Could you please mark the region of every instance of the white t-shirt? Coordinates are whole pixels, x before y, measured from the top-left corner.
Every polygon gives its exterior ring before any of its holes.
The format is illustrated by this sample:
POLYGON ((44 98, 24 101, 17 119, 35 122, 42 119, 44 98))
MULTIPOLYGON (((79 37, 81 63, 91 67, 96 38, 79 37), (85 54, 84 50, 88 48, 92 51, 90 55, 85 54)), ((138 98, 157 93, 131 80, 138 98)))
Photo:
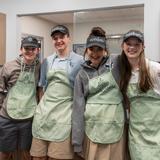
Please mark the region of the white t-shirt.
MULTIPOLYGON (((146 59, 147 64, 149 67, 151 77, 153 81, 154 89, 154 91, 160 95, 160 63, 156 62, 146 59)), ((137 83, 139 78, 139 69, 138 69, 134 71, 132 71, 131 80, 130 78, 130 83, 137 83)))

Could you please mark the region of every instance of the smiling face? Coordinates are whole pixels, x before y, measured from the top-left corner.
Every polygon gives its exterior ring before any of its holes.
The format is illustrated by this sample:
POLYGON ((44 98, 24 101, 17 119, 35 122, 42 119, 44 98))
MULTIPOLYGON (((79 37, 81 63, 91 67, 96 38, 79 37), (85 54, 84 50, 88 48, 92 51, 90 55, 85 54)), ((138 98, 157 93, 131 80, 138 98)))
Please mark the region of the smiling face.
POLYGON ((105 50, 102 48, 97 46, 93 46, 88 48, 87 49, 87 55, 90 61, 91 61, 91 65, 95 67, 97 67, 100 63, 105 54, 105 50))
POLYGON ((125 41, 122 43, 122 49, 127 57, 129 61, 130 60, 137 60, 138 62, 140 55, 144 49, 144 45, 138 38, 134 37, 131 37, 129 38, 125 41))
POLYGON ((65 34, 58 32, 59 33, 55 33, 52 37, 53 42, 54 46, 58 52, 58 53, 62 54, 61 53, 63 54, 68 52, 69 48, 70 39, 68 35, 66 34, 65 34))
POLYGON ((31 64, 35 59, 38 53, 38 48, 28 47, 23 47, 19 50, 21 50, 21 55, 23 56, 25 64, 26 63, 27 64, 31 64))

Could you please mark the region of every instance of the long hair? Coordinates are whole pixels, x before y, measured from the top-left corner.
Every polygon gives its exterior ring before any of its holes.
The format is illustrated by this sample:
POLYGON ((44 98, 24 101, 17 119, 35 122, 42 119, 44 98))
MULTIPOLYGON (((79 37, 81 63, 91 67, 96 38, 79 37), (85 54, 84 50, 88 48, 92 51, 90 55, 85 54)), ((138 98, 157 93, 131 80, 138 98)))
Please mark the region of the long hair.
MULTIPOLYGON (((128 118, 127 115, 129 114, 130 110, 130 103, 129 99, 127 95, 127 90, 132 73, 132 69, 130 64, 128 60, 126 55, 125 54, 123 50, 120 57, 120 89, 122 93, 123 97, 123 103, 125 110, 126 119, 127 121, 125 122, 128 122, 128 118)), ((144 52, 143 50, 140 54, 139 61, 139 73, 138 88, 140 92, 144 92, 144 93, 148 91, 149 89, 153 88, 153 83, 150 74, 149 69, 146 63, 144 52)), ((126 146, 129 144, 127 143, 129 138, 128 137, 128 123, 126 123, 126 133, 127 131, 126 138, 126 146)), ((130 157, 130 154, 127 146, 126 150, 127 156, 130 157)))
MULTIPOLYGON (((153 88, 153 84, 150 74, 149 69, 146 63, 144 52, 143 50, 140 54, 139 61, 139 73, 138 88, 140 92, 144 92, 144 93, 148 91, 149 89, 153 88)), ((120 59, 121 78, 120 79, 120 88, 122 92, 122 94, 126 95, 127 90, 128 86, 131 76, 132 69, 130 64, 123 50, 120 58, 120 59)))

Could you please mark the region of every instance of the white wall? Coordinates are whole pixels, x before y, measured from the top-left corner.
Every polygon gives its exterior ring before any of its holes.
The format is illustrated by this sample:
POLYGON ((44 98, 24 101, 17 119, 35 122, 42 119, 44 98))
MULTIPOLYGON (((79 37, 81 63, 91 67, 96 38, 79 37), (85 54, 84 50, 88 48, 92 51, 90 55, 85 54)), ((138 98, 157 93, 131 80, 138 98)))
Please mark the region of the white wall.
POLYGON ((135 5, 144 4, 144 1, 146 0, 133 0, 135 1, 127 0, 84 0, 37 0, 11 0, 0 0, 0 10, 3 12, 10 12, 19 14, 38 13, 60 12, 63 11, 72 11, 88 9, 100 8, 111 7, 124 6, 135 5))
MULTIPOLYGON (((127 20, 122 18, 121 20, 105 21, 94 22, 90 23, 75 23, 74 25, 72 24, 66 24, 70 31, 71 38, 73 43, 76 44, 86 43, 84 42, 86 41, 88 34, 89 36, 90 31, 93 26, 99 26, 106 30, 106 34, 122 34, 126 32, 131 29, 137 29, 142 31, 143 33, 143 19, 137 19, 127 20), (74 27, 74 31, 73 29, 74 27)), ((53 53, 54 48, 53 47, 50 35, 51 28, 55 25, 57 25, 51 22, 41 19, 36 16, 21 16, 23 17, 19 17, 19 29, 22 31, 19 31, 23 34, 29 34, 37 36, 43 37, 44 41, 44 57, 46 57, 53 53)), ((120 44, 118 44, 117 48, 118 47, 120 51, 120 44)), ((74 18, 76 22, 76 15, 74 18)), ((70 47, 71 49, 72 47, 72 42, 70 47)), ((19 42, 19 47, 20 45, 20 40, 19 42)))
POLYGON ((149 58, 160 62, 160 8, 159 1, 157 0, 145 0, 145 4, 144 17, 145 15, 144 24, 145 41, 146 49, 146 56, 149 58))
POLYGON ((146 48, 146 53, 149 58, 160 61, 160 44, 159 46, 160 40, 160 8, 159 1, 157 0, 152 1, 150 0, 133 0, 135 1, 127 0, 120 0, 122 1, 116 0, 71 0, 37 0, 24 0, 11 0, 13 1, 7 0, 0 0, 0 12, 5 13, 7 14, 6 25, 7 25, 6 32, 7 32, 6 39, 6 57, 7 61, 12 59, 16 57, 17 55, 18 50, 19 46, 18 47, 17 41, 18 43, 20 38, 19 27, 19 23, 17 19, 17 15, 37 13, 50 13, 57 12, 72 11, 90 9, 100 8, 104 8, 109 7, 109 8, 123 6, 137 5, 144 4, 144 11, 145 9, 144 18, 144 28, 146 48))
MULTIPOLYGON (((51 28, 52 28, 54 24, 52 23, 41 19, 33 16, 22 16, 24 17, 19 17, 19 20, 21 32, 23 34, 29 34, 37 36, 43 37, 44 41, 44 53, 45 57, 51 54, 52 50, 53 50, 52 43, 50 35, 51 28)), ((20 47, 20 44, 19 45, 20 47)))
POLYGON ((18 53, 19 47, 20 32, 19 25, 19 20, 17 19, 17 15, 24 15, 36 13, 50 13, 57 12, 72 11, 88 9, 103 8, 110 7, 108 8, 123 6, 137 5, 144 4, 145 0, 136 0, 132 1, 128 0, 120 0, 122 1, 116 0, 66 0, 17 0, 11 0, 13 1, 7 0, 0 0, 0 12, 6 13, 7 15, 6 26, 7 24, 6 33, 7 31, 6 38, 6 57, 7 61, 8 61, 16 57, 18 53))
POLYGON ((87 40, 86 39, 90 32, 92 27, 99 26, 103 28, 106 32, 107 35, 114 34, 123 34, 127 32, 128 30, 133 29, 138 29, 142 31, 143 33, 143 19, 138 19, 136 20, 132 20, 110 21, 90 23, 78 23, 74 25, 74 43, 83 43, 87 40))
MULTIPOLYGON (((30 34, 36 36, 42 37, 44 41, 44 57, 46 57, 50 55, 54 52, 55 48, 54 50, 52 43, 52 40, 50 36, 50 32, 52 27, 56 25, 56 24, 52 23, 54 22, 47 21, 36 16, 23 16, 18 18, 19 20, 19 25, 20 35, 23 34, 30 34)), ((73 25, 71 24, 65 24, 68 28, 70 32, 70 35, 72 41, 73 31, 73 25)), ((70 45, 71 49, 72 47, 72 42, 70 45)), ((19 42, 19 47, 20 45, 20 40, 19 42)))
MULTIPOLYGON (((53 23, 37 17, 38 16, 23 16, 18 18, 19 20, 19 26, 20 34, 29 34, 41 37, 44 39, 44 57, 46 57, 52 54, 54 50, 52 43, 52 40, 50 36, 50 32, 52 27, 56 25, 56 24, 53 23)), ((70 31, 70 35, 72 40, 73 32, 73 26, 70 24, 65 24, 68 28, 70 31)), ((19 47, 20 45, 20 40, 19 42, 19 47)), ((70 47, 72 47, 72 42, 71 45, 70 47)))
MULTIPOLYGON (((98 26, 103 28, 106 32, 106 35, 112 35, 119 34, 121 35, 127 32, 131 29, 134 29, 139 30, 143 32, 144 27, 144 23, 143 19, 132 19, 128 20, 122 19, 120 20, 100 21, 92 23, 78 23, 74 24, 74 34, 73 43, 78 44, 82 44, 86 43, 86 40, 91 31, 92 27, 98 26)), ((110 53, 119 54, 121 53, 121 47, 122 39, 112 39, 108 40, 108 48, 110 53)))

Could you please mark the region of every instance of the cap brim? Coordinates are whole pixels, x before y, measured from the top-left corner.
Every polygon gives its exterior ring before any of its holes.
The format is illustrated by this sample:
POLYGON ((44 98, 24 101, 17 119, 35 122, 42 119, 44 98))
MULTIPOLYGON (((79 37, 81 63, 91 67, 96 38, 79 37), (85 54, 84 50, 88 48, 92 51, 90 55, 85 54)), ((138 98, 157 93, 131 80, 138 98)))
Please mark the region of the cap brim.
POLYGON ((58 30, 55 30, 55 31, 51 33, 51 37, 52 36, 57 33, 68 34, 64 31, 58 30))
POLYGON ((137 38, 138 39, 142 42, 143 42, 145 41, 141 38, 137 36, 127 36, 129 37, 124 37, 123 41, 125 41, 130 38, 133 37, 137 38))
POLYGON ((91 43, 87 45, 86 44, 86 48, 93 47, 93 46, 97 46, 104 49, 106 48, 106 46, 102 44, 98 43, 91 43))
POLYGON ((38 48, 38 45, 34 44, 23 44, 22 47, 27 47, 38 48))

